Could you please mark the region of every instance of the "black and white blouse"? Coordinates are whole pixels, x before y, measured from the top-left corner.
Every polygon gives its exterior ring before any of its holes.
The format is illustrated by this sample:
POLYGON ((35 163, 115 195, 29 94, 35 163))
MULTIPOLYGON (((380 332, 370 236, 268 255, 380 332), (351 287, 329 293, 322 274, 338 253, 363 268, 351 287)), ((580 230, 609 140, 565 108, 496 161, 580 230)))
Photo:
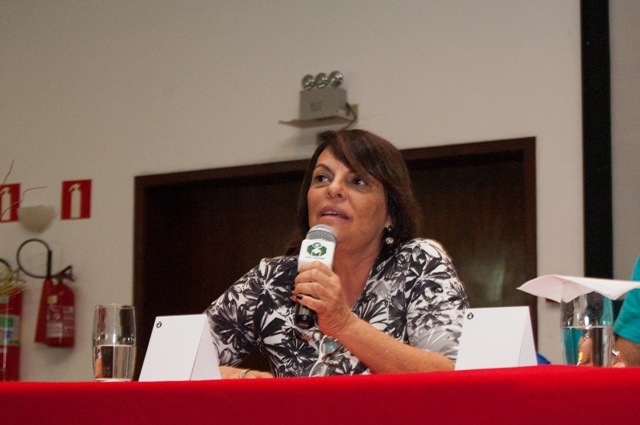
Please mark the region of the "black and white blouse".
MULTIPOLYGON (((308 376, 312 368, 322 362, 330 366, 328 374, 363 374, 370 373, 367 367, 342 346, 326 354, 326 340, 317 328, 303 330, 296 327, 293 320, 297 303, 291 299, 291 288, 297 272, 297 255, 263 260, 234 284, 207 309, 213 340, 218 352, 220 365, 236 366, 254 349, 258 349, 269 361, 274 376, 308 376)), ((426 350, 440 353, 452 360, 456 360, 464 310, 468 307, 466 294, 448 255, 437 242, 426 239, 414 239, 399 246, 394 254, 374 266, 367 281, 363 292, 353 307, 353 313, 376 328, 403 342, 426 350)))

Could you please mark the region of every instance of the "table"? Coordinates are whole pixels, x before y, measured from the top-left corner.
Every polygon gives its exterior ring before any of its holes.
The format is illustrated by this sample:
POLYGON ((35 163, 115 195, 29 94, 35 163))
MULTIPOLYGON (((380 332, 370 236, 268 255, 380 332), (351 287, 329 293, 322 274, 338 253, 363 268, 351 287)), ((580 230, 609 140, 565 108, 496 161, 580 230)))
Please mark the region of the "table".
POLYGON ((510 423, 543 425, 555 423, 568 424, 636 423, 640 414, 640 368, 593 368, 549 365, 531 367, 409 374, 339 377, 169 382, 96 383, 92 382, 14 382, 0 383, 0 417, 3 424, 31 423, 36 424, 155 424, 174 423, 187 425, 252 423, 267 424, 395 424, 501 424, 510 423))

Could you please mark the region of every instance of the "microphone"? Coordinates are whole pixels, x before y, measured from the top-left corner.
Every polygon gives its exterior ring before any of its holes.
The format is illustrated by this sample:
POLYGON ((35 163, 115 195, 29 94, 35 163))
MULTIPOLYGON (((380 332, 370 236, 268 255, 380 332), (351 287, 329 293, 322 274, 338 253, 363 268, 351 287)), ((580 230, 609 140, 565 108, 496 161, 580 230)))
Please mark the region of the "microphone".
MULTIPOLYGON (((332 269, 334 252, 337 240, 336 235, 332 228, 325 225, 320 224, 313 227, 308 231, 304 240, 302 241, 298 260, 298 270, 306 264, 315 261, 319 261, 332 269)), ((294 321, 297 327, 307 330, 315 325, 316 313, 312 310, 300 304, 297 304, 294 321)))

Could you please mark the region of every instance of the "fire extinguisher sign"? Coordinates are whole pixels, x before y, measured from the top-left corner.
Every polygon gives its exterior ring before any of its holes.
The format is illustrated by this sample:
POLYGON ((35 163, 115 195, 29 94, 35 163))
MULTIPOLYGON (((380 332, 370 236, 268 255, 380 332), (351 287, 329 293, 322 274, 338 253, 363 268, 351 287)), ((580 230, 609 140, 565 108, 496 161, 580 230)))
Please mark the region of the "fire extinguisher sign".
POLYGON ((20 184, 8 184, 6 185, 0 185, 0 222, 9 222, 18 221, 18 215, 17 213, 20 201, 20 184))
POLYGON ((86 219, 90 218, 91 212, 91 192, 92 180, 77 180, 75 181, 64 181, 62 184, 62 193, 61 216, 61 220, 86 219))

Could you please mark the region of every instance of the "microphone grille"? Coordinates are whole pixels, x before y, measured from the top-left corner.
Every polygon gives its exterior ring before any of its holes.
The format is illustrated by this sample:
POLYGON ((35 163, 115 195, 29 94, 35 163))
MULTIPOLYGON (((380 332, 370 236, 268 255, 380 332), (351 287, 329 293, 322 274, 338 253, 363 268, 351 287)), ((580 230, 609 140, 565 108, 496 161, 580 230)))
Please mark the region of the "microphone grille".
POLYGON ((329 241, 333 243, 336 243, 337 238, 335 233, 333 229, 326 225, 320 224, 315 226, 314 226, 308 231, 306 235, 306 239, 319 239, 329 241))

